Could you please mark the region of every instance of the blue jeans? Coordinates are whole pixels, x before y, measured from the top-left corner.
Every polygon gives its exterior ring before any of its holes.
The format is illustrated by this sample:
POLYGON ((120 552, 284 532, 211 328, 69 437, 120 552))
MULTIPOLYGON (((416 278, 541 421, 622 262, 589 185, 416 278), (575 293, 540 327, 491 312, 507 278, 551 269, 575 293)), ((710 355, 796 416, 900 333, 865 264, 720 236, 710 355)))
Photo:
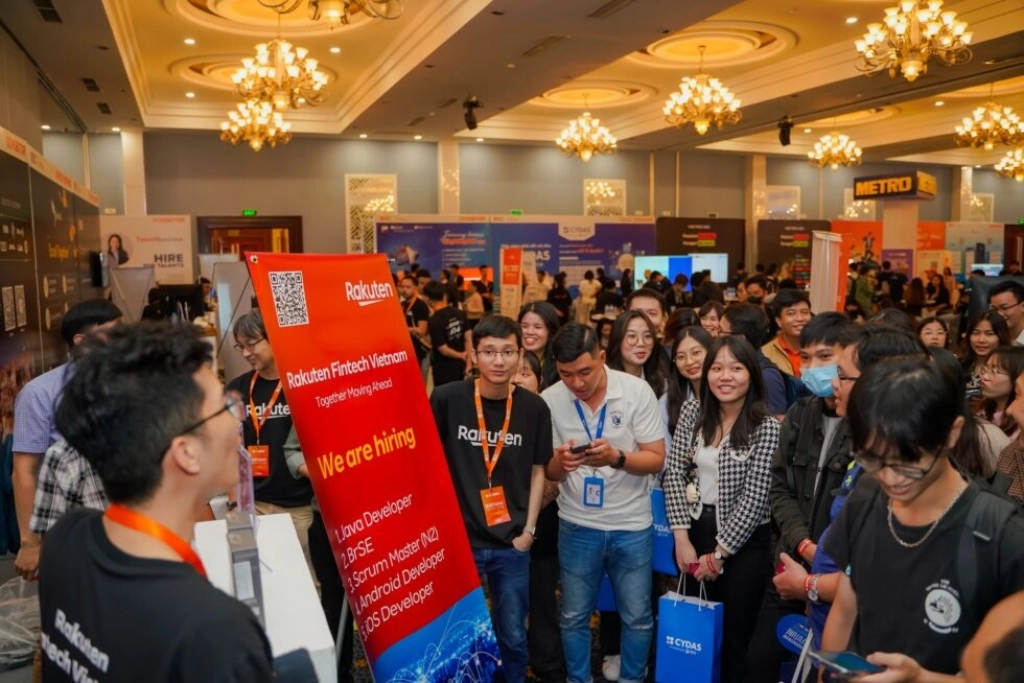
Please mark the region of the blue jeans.
POLYGON ((500 549, 482 549, 474 548, 472 552, 481 581, 487 581, 491 598, 491 614, 502 659, 501 669, 507 683, 524 683, 528 661, 528 653, 526 623, 529 605, 530 552, 519 552, 515 548, 500 549))
POLYGON ((638 683, 644 680, 653 637, 654 626, 651 602, 652 578, 653 536, 650 528, 640 531, 600 531, 559 519, 559 557, 561 565, 562 598, 561 629, 569 683, 592 683, 590 660, 591 644, 590 617, 595 608, 602 574, 607 572, 613 588, 622 624, 620 683, 638 683))

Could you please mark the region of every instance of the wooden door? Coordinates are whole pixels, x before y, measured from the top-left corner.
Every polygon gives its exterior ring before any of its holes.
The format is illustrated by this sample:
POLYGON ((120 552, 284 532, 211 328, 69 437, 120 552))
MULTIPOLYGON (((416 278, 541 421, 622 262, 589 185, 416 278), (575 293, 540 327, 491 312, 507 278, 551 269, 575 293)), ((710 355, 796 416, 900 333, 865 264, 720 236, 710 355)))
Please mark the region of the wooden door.
POLYGON ((283 253, 302 253, 302 220, 300 216, 244 217, 222 216, 201 216, 196 218, 200 253, 239 253, 257 251, 283 253))

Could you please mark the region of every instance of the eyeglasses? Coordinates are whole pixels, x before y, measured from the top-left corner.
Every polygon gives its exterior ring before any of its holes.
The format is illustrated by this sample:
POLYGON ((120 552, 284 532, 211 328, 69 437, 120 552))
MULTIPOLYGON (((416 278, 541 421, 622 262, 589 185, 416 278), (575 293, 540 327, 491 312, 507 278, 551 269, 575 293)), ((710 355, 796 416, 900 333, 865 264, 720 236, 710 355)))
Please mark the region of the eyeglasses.
POLYGON ((981 376, 1004 376, 1008 377, 1009 373, 1005 370, 1001 368, 986 365, 981 368, 978 373, 981 376))
POLYGON ((245 404, 240 394, 235 391, 230 391, 225 393, 225 402, 223 407, 219 410, 193 424, 181 432, 181 434, 186 434, 191 432, 225 412, 229 413, 240 423, 244 421, 246 417, 246 413, 245 404))
POLYGON ((242 349, 252 352, 254 351, 256 346, 258 346, 261 342, 265 341, 265 337, 257 340, 243 344, 239 343, 234 344, 233 347, 235 351, 240 353, 244 350, 242 349))
POLYGON ((634 346, 642 344, 646 346, 647 345, 653 344, 654 338, 650 333, 639 334, 630 332, 625 335, 624 340, 627 345, 634 346))
POLYGON ((690 361, 702 361, 706 355, 705 351, 701 350, 690 354, 682 353, 677 353, 674 358, 675 362, 680 363, 690 361))
POLYGON ((879 473, 882 469, 889 468, 895 473, 905 478, 917 481, 923 479, 934 467, 940 458, 936 456, 931 464, 926 468, 913 467, 900 464, 887 463, 883 459, 871 454, 855 454, 855 460, 865 472, 872 474, 879 473))
POLYGON ((1024 303, 1024 301, 1012 304, 990 305, 990 310, 996 311, 1000 313, 1003 313, 1015 307, 1017 307, 1024 303))
POLYGON ((860 375, 854 376, 848 376, 841 373, 837 373, 837 378, 840 382, 855 381, 859 379, 860 375))
POLYGON ((505 360, 510 361, 518 357, 520 353, 520 350, 507 349, 499 350, 486 349, 474 351, 478 358, 481 358, 489 362, 493 361, 499 356, 505 360))

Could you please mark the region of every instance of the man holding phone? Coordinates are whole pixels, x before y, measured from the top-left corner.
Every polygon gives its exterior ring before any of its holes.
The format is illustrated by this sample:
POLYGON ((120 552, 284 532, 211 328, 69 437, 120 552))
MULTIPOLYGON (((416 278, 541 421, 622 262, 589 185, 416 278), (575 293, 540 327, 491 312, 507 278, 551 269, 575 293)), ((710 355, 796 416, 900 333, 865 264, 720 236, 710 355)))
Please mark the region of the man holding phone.
POLYGON ((561 628, 569 683, 590 683, 591 634, 588 621, 595 608, 602 573, 609 575, 623 624, 619 682, 638 683, 644 680, 653 634, 653 619, 651 605, 653 540, 648 475, 660 473, 664 460, 663 428, 654 392, 644 380, 607 368, 595 329, 578 323, 568 323, 554 337, 552 346, 560 381, 542 394, 552 413, 554 455, 547 465, 547 478, 560 482, 559 558, 561 565, 562 599, 561 628))

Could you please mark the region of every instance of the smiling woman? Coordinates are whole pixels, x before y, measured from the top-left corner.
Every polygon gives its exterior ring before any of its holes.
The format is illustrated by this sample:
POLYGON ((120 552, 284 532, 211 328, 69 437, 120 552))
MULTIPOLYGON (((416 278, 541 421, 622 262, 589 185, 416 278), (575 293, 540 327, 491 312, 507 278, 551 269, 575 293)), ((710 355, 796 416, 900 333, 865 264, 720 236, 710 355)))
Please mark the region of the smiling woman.
POLYGON ((665 393, 668 373, 667 360, 658 343, 657 330, 645 313, 638 310, 628 310, 619 316, 613 325, 609 338, 607 354, 607 365, 613 369, 620 370, 644 379, 654 391, 657 398, 665 393))

